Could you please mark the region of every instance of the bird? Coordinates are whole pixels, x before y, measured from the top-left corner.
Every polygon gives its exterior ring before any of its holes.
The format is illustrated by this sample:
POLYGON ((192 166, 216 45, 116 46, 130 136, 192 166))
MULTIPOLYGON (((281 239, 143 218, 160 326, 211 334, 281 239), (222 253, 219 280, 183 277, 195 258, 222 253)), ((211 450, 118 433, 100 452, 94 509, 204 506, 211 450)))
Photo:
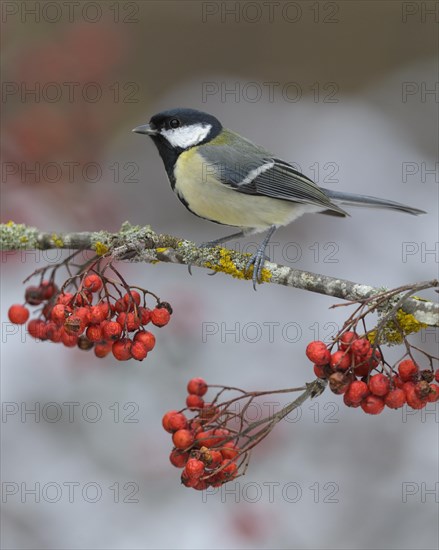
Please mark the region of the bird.
POLYGON ((321 187, 281 158, 233 131, 225 128, 215 116, 195 109, 187 108, 175 108, 158 113, 151 117, 149 123, 133 128, 133 132, 149 136, 157 147, 173 191, 188 210, 199 217, 219 224, 236 227, 238 231, 228 236, 204 243, 200 246, 216 246, 230 240, 267 231, 265 236, 245 266, 246 273, 253 267, 252 278, 254 289, 261 280, 263 266, 267 258, 265 250, 276 229, 292 222, 306 213, 321 213, 341 217, 350 216, 341 206, 360 206, 388 209, 414 215, 424 214, 425 211, 396 202, 370 196, 332 190, 321 187))

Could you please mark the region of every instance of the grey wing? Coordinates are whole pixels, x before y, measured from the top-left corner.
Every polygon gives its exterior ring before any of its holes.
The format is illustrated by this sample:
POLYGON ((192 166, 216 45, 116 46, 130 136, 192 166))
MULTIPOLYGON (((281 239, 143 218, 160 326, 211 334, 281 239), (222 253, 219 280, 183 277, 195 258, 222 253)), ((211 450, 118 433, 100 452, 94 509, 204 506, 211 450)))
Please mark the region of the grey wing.
POLYGON ((300 203, 310 204, 321 207, 327 213, 343 216, 349 215, 330 200, 327 194, 311 180, 296 170, 286 162, 271 156, 269 152, 241 138, 239 145, 239 154, 233 141, 231 145, 205 145, 199 149, 200 154, 206 159, 218 180, 237 192, 255 195, 260 195, 300 203), (245 157, 245 162, 241 161, 245 157))

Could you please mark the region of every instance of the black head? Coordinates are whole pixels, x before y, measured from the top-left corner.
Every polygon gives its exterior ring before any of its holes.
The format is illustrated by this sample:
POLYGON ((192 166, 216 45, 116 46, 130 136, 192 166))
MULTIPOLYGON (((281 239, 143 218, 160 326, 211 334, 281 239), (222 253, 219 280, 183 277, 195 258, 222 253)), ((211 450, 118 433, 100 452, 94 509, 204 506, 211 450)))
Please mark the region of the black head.
POLYGON ((212 115, 194 109, 184 108, 177 108, 170 110, 161 112, 153 116, 148 124, 134 128, 134 132, 150 135, 162 154, 162 148, 174 150, 179 153, 192 147, 208 142, 218 135, 222 129, 221 123, 212 115))

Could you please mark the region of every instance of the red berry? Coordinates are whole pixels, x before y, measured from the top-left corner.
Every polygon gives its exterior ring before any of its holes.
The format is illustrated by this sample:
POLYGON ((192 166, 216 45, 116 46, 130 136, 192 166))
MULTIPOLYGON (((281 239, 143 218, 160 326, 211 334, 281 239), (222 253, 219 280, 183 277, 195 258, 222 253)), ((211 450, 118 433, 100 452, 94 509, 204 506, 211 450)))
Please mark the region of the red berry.
POLYGON ((399 376, 400 375, 394 375, 392 378, 393 384, 396 388, 403 389, 404 385, 404 383, 399 376))
POLYGON ((83 283, 83 287, 87 290, 91 292, 97 292, 102 289, 103 285, 103 284, 102 280, 100 276, 96 274, 90 274, 85 277, 83 283))
POLYGON ((146 358, 147 354, 148 353, 146 348, 141 341, 133 341, 131 348, 131 353, 132 357, 136 360, 141 361, 146 358))
POLYGON ((155 326, 162 327, 166 325, 169 321, 171 316, 168 310, 164 307, 160 308, 156 307, 151 312, 151 321, 155 326))
POLYGON ((84 326, 88 325, 90 321, 90 309, 87 305, 87 307, 82 307, 82 306, 74 309, 74 314, 82 319, 84 326))
POLYGON ((56 324, 60 326, 63 325, 67 317, 72 313, 72 309, 68 306, 62 304, 58 304, 53 307, 51 314, 51 318, 56 324))
POLYGON ((138 314, 134 312, 127 313, 121 312, 117 318, 117 322, 126 330, 131 332, 137 330, 140 326, 140 318, 138 314))
POLYGON ((25 324, 29 317, 30 312, 27 308, 19 304, 15 304, 9 307, 8 316, 10 321, 15 324, 25 324))
POLYGON ((434 374, 434 377, 437 382, 439 382, 439 369, 437 369, 434 374))
POLYGON ((399 364, 398 369, 399 375, 402 381, 406 382, 411 381, 416 379, 418 374, 418 366, 410 359, 406 359, 399 364))
POLYGON ((92 342, 99 342, 103 340, 104 339, 102 331, 100 324, 92 324, 87 327, 86 334, 87 338, 92 342))
POLYGON ((142 343, 145 347, 148 352, 152 350, 155 346, 156 341, 155 337, 152 333, 147 331, 142 330, 137 332, 134 336, 133 340, 136 342, 138 341, 142 343))
POLYGON ((354 341, 358 339, 358 335, 354 332, 352 331, 348 331, 343 334, 342 335, 339 340, 339 346, 342 351, 348 350, 353 342, 354 341))
POLYGON ((45 304, 42 310, 42 313, 47 321, 50 321, 51 319, 51 313, 54 306, 52 303, 49 302, 45 304))
POLYGON ((124 301, 127 307, 127 311, 132 311, 133 309, 133 304, 139 305, 141 300, 141 297, 139 293, 135 290, 131 290, 130 292, 125 294, 123 298, 124 301))
POLYGON ((355 363, 360 363, 367 358, 369 358, 369 354, 371 350, 371 345, 369 341, 365 338, 359 338, 352 343, 351 347, 351 351, 354 357, 355 363))
POLYGON ((37 305, 41 304, 44 299, 42 295, 42 291, 40 287, 32 286, 30 286, 26 288, 25 293, 25 300, 28 304, 33 305, 37 305))
POLYGON ((224 443, 220 449, 222 455, 224 459, 231 459, 235 458, 238 454, 240 449, 237 446, 233 441, 229 441, 225 443, 224 443))
POLYGON ((102 303, 90 307, 90 323, 97 324, 101 323, 103 321, 107 318, 109 311, 109 304, 106 302, 100 302, 102 303))
POLYGON ((187 420, 186 416, 182 413, 174 410, 168 412, 163 416, 162 420, 162 424, 165 430, 171 433, 180 430, 187 429, 187 420))
POLYGON ((132 344, 131 340, 127 338, 123 338, 114 342, 112 345, 112 352, 114 356, 117 360, 123 361, 127 360, 131 358, 131 348, 132 344))
POLYGON ((201 397, 197 396, 199 395, 189 394, 186 399, 186 404, 189 409, 192 410, 202 409, 204 405, 204 401, 201 397))
POLYGON ((194 488, 196 484, 200 481, 198 479, 192 478, 189 477, 183 469, 183 471, 181 475, 181 482, 185 487, 194 488))
POLYGON ((368 386, 371 393, 377 396, 385 396, 389 392, 390 386, 390 382, 388 377, 381 373, 379 373, 372 376, 369 381, 368 386))
POLYGON ((47 339, 47 326, 45 322, 41 320, 37 319, 31 319, 27 325, 27 329, 30 335, 36 339, 45 340, 47 339))
POLYGON ((183 413, 177 412, 169 418, 169 420, 168 425, 172 432, 185 429, 187 428, 187 419, 185 415, 183 413))
POLYGON ((82 307, 86 307, 90 306, 93 300, 93 296, 91 292, 87 290, 84 289, 80 292, 75 294, 74 299, 73 297, 72 304, 75 306, 82 307))
POLYGON ((63 326, 66 331, 71 334, 75 334, 79 336, 83 332, 85 328, 85 324, 82 318, 75 314, 73 314, 66 318, 63 326))
POLYGON ((61 340, 65 347, 75 347, 77 344, 78 340, 78 336, 74 334, 71 334, 65 331, 64 327, 61 327, 60 332, 61 336, 61 340))
POLYGON ((184 429, 179 429, 173 434, 172 439, 174 446, 178 449, 185 449, 189 447, 193 444, 194 440, 194 436, 190 430, 184 429))
POLYGON ((109 321, 104 324, 104 321, 102 324, 102 335, 105 340, 115 341, 119 339, 122 334, 123 330, 120 324, 115 321, 109 321))
POLYGON ((378 365, 381 360, 381 353, 376 349, 374 353, 371 347, 366 356, 356 355, 353 356, 354 362, 354 372, 356 376, 368 376, 371 370, 372 370, 378 365))
POLYGON ((126 324, 127 330, 131 332, 136 330, 139 329, 141 322, 139 314, 136 312, 132 312, 125 314, 120 314, 122 315, 126 315, 126 324))
POLYGON ((202 447, 200 450, 201 455, 200 457, 208 469, 214 469, 218 467, 221 463, 223 459, 223 456, 221 452, 217 450, 211 450, 206 447, 202 447))
POLYGON ((49 321, 46 325, 46 335, 49 340, 55 343, 57 343, 61 341, 61 327, 58 327, 53 321, 49 321))
POLYGON ((126 312, 128 309, 128 307, 126 303, 123 298, 121 298, 117 300, 114 305, 114 308, 117 313, 126 312))
POLYGON ((306 355, 310 361, 314 363, 318 366, 323 366, 330 363, 331 354, 324 342, 320 341, 314 341, 309 343, 306 349, 306 355))
POLYGON ((218 443, 221 443, 230 436, 230 432, 228 429, 222 428, 216 428, 214 431, 214 436, 217 440, 218 443))
POLYGON ((355 366, 354 371, 355 376, 360 377, 368 376, 371 369, 369 362, 370 361, 367 361, 357 366, 355 366))
POLYGON ((199 378, 194 378, 189 381, 187 386, 187 390, 189 394, 194 394, 201 397, 205 395, 208 389, 208 386, 204 379, 197 377, 199 378))
POLYGON ((326 379, 327 377, 327 375, 326 370, 324 366, 319 366, 314 364, 313 370, 316 377, 322 379, 326 379))
POLYGON ((399 388, 394 389, 389 391, 385 397, 384 396, 384 401, 386 406, 393 409, 397 409, 402 407, 406 401, 406 396, 405 391, 399 388))
POLYGON ((190 456, 188 452, 184 452, 178 449, 173 449, 169 457, 170 461, 175 467, 180 468, 184 468, 190 456))
POLYGON ((330 359, 330 363, 331 367, 334 371, 346 371, 350 368, 352 360, 349 352, 339 350, 332 354, 330 359))
POLYGON ((112 350, 112 343, 110 342, 103 342, 96 344, 94 347, 94 351, 95 355, 99 358, 103 358, 107 356, 112 350))
POLYGON ((345 392, 343 396, 343 400, 345 405, 352 408, 356 408, 360 407, 360 402, 355 402, 357 403, 352 402, 350 398, 349 397, 348 392, 345 392))
POLYGON ((209 466, 209 467, 213 469, 218 467, 221 463, 223 459, 223 455, 222 455, 221 451, 211 450, 211 460, 209 466))
MULTIPOLYGON (((219 445, 226 437, 222 434, 216 434, 220 429, 216 430, 213 429, 202 432, 196 434, 196 445, 200 447, 204 446, 209 448, 215 446, 219 445)), ((224 431, 228 433, 228 430, 221 430, 224 431)))
POLYGON ((57 304, 68 305, 73 301, 73 297, 74 297, 72 293, 66 292, 68 293, 63 293, 58 295, 57 300, 56 299, 57 304))
POLYGON ((427 401, 430 402, 435 402, 439 400, 439 387, 438 385, 434 383, 430 383, 430 391, 427 397, 427 401))
POLYGON ((415 386, 412 382, 407 382, 404 386, 404 391, 406 395, 406 399, 407 405, 414 409, 421 409, 425 407, 428 399, 420 399, 416 393, 415 386))
POLYGON ((365 413, 375 415, 381 413, 384 407, 384 401, 382 398, 375 395, 368 395, 363 399, 361 403, 361 407, 365 413))
POLYGON ((163 308, 167 309, 172 316, 173 310, 171 306, 168 302, 162 302, 164 301, 160 302, 159 302, 156 307, 159 308, 163 308))
POLYGON ((366 383, 362 381, 354 380, 350 385, 347 391, 347 397, 351 402, 355 403, 359 403, 369 394, 369 390, 366 383))
POLYGON ((422 380, 415 384, 415 392, 417 396, 418 397, 422 400, 427 399, 428 396, 430 392, 430 387, 429 383, 424 380, 422 380))
POLYGON ((165 413, 165 414, 162 418, 162 425, 165 430, 170 433, 174 432, 173 431, 170 427, 169 425, 169 421, 172 416, 176 414, 179 414, 178 411, 172 410, 165 413))
POLYGON ((190 478, 198 479, 203 476, 204 472, 204 467, 205 467, 203 462, 195 458, 189 458, 185 466, 184 471, 186 475, 190 478))
POLYGON ((193 484, 192 488, 196 490, 202 491, 207 489, 209 486, 208 480, 198 479, 195 484, 193 484))
POLYGON ((237 474, 237 466, 235 462, 232 462, 226 459, 222 461, 221 466, 225 467, 219 472, 224 480, 229 480, 234 478, 237 474))
POLYGON ((151 319, 151 312, 152 311, 147 308, 143 307, 138 307, 138 317, 139 315, 141 325, 145 325, 149 323, 151 319))
POLYGON ((58 291, 58 287, 52 282, 48 281, 43 281, 40 285, 40 290, 41 296, 44 300, 48 300, 54 296, 58 291))

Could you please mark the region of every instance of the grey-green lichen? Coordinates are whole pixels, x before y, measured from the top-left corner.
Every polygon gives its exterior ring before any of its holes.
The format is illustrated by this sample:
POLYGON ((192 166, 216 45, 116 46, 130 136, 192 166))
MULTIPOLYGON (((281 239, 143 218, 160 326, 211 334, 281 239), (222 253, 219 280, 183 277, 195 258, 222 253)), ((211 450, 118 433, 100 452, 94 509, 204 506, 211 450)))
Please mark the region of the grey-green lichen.
POLYGON ((117 249, 119 247, 127 247, 130 249, 140 248, 144 242, 149 242, 158 236, 156 234, 149 225, 143 227, 136 225, 132 225, 126 221, 122 225, 118 233, 114 234, 106 231, 101 231, 93 233, 91 239, 91 244, 96 253, 101 256, 113 249, 117 249))
POLYGON ((37 238, 38 234, 38 230, 36 228, 27 226, 23 224, 18 224, 11 221, 7 221, 9 222, 0 224, 0 250, 4 251, 11 250, 34 249, 38 248, 37 238))
MULTIPOLYGON (((251 279, 253 272, 253 266, 247 270, 246 264, 251 255, 247 254, 244 255, 237 252, 220 246, 210 247, 198 247, 190 241, 180 240, 177 246, 179 252, 186 263, 197 265, 211 269, 216 272, 221 272, 230 275, 235 278, 242 279, 251 279)), ((269 282, 272 276, 271 272, 268 268, 263 268, 261 278, 261 282, 269 282)))

